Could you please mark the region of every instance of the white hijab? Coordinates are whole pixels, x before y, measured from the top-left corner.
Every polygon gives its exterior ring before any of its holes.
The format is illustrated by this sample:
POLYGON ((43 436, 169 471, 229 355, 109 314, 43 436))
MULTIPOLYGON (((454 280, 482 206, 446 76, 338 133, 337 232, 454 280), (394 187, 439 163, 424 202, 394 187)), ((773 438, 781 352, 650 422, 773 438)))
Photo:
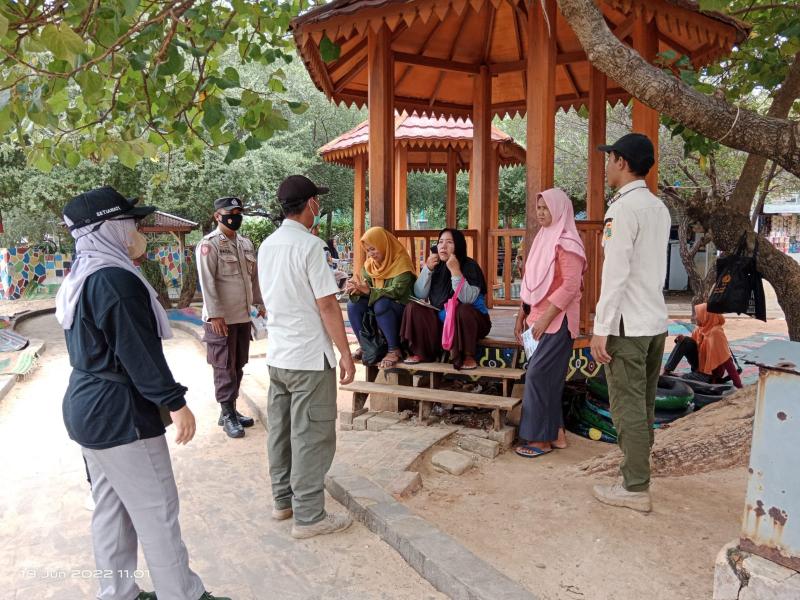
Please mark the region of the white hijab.
MULTIPOLYGON (((76 241, 76 249, 71 271, 60 287, 56 297, 56 317, 64 329, 71 329, 77 305, 84 285, 88 277, 103 268, 116 267, 124 269, 136 275, 144 284, 150 295, 150 305, 156 320, 159 337, 166 340, 173 336, 166 312, 159 302, 155 291, 134 265, 128 255, 127 247, 136 228, 135 219, 105 220, 99 224, 93 224, 74 230, 72 234, 76 241)), ((66 225, 71 225, 69 219, 65 217, 66 225)))

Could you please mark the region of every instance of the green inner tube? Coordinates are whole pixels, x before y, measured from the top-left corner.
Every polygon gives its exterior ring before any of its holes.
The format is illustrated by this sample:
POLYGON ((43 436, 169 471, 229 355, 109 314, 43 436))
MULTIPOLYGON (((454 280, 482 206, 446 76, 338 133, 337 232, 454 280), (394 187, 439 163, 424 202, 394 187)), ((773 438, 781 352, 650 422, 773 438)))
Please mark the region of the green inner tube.
POLYGON ((575 420, 569 423, 569 430, 572 432, 594 441, 601 441, 607 443, 616 443, 617 441, 616 437, 614 437, 580 420, 575 420))
MULTIPOLYGON (((694 400, 694 391, 686 384, 674 378, 668 378, 660 377, 659 380, 655 405, 657 410, 669 410, 674 411, 688 408, 689 404, 694 400)), ((587 380, 587 386, 590 391, 599 398, 607 402, 609 397, 607 383, 604 371, 601 371, 597 376, 587 380)))
MULTIPOLYGON (((658 428, 660 425, 672 422, 679 418, 686 416, 695 410, 695 403, 689 403, 689 405, 677 410, 671 411, 657 409, 655 412, 655 424, 654 428, 658 428)), ((610 407, 606 402, 589 394, 586 399, 586 407, 600 416, 611 421, 610 407)))

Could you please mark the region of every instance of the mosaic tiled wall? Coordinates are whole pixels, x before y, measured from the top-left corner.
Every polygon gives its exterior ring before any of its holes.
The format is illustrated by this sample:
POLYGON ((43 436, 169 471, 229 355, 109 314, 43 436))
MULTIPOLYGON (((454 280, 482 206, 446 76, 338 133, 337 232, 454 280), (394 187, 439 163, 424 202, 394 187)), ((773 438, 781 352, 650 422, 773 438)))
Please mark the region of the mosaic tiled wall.
MULTIPOLYGON (((54 295, 64 278, 69 273, 72 263, 72 255, 68 253, 47 254, 24 248, 0 248, 0 298, 10 300, 40 296, 54 295)), ((168 287, 172 289, 180 289, 182 280, 180 254, 180 249, 172 246, 161 246, 148 253, 148 258, 160 263, 163 275, 168 287)), ((191 262, 193 254, 192 249, 185 249, 186 261, 191 262)))
POLYGON ((54 293, 70 270, 72 258, 71 254, 48 254, 23 248, 1 248, 0 253, 0 298, 7 299, 15 299, 40 295, 48 295, 54 293))
MULTIPOLYGON (((180 289, 182 283, 182 279, 180 255, 180 248, 171 246, 162 246, 154 249, 148 253, 148 259, 158 261, 161 267, 163 276, 168 288, 180 289)), ((188 248, 185 251, 186 262, 190 262, 193 258, 193 251, 188 248)))

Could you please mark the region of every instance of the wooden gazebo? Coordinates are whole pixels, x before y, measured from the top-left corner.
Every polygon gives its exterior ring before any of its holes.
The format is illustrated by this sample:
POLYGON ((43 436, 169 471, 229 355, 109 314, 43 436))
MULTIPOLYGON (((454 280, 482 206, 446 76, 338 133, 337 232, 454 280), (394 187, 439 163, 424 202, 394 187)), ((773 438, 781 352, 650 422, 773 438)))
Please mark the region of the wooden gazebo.
MULTIPOLYGON (((606 102, 631 101, 631 95, 592 66, 573 31, 558 10, 556 0, 335 0, 297 17, 291 25, 296 44, 316 86, 335 102, 369 107, 369 206, 371 223, 397 230, 392 201, 395 175, 394 111, 416 111, 448 117, 470 117, 474 125, 470 209, 470 222, 477 230, 476 258, 486 269, 490 258, 492 184, 491 119, 496 115, 527 114, 527 240, 536 230, 534 205, 536 194, 554 184, 555 110, 588 107, 590 149, 606 140, 606 102), (325 63, 320 48, 332 43, 340 48, 339 58, 325 63)), ((715 12, 701 11, 692 0, 596 0, 614 34, 639 52, 648 61, 655 62, 659 53, 669 50, 689 57, 697 67, 722 57, 747 36, 748 29, 743 23, 715 12)), ((604 155, 590 150, 587 189, 588 218, 581 226, 591 262, 585 288, 581 328, 588 332, 599 288, 600 236, 604 211, 604 155)), ((658 141, 659 114, 634 99, 633 128, 658 141)), ((658 175, 654 168, 647 182, 655 189, 658 175)))
POLYGON ((185 248, 185 243, 186 235, 192 231, 199 228, 199 224, 181 217, 160 211, 155 211, 152 215, 147 217, 139 228, 141 232, 147 234, 166 234, 173 235, 178 241, 180 250, 182 255, 185 248))
MULTIPOLYGON (((473 128, 470 119, 438 117, 404 113, 395 115, 394 148, 395 165, 393 202, 394 228, 397 233, 409 230, 407 219, 407 173, 412 172, 447 172, 446 196, 446 223, 448 227, 456 227, 456 176, 459 171, 469 170, 472 158, 473 128)), ((363 234, 365 221, 366 173, 368 167, 369 123, 365 121, 319 149, 319 153, 325 161, 354 169, 354 224, 353 243, 356 266, 363 262, 362 249, 358 241, 363 234)), ((491 131, 492 159, 492 227, 498 227, 498 188, 500 167, 525 165, 525 150, 508 134, 492 126, 491 131)), ((409 247, 413 254, 417 246, 424 248, 429 247, 430 240, 423 231, 416 230, 408 234, 419 239, 418 245, 409 239, 409 247)), ((433 236, 437 232, 426 232, 433 236)))

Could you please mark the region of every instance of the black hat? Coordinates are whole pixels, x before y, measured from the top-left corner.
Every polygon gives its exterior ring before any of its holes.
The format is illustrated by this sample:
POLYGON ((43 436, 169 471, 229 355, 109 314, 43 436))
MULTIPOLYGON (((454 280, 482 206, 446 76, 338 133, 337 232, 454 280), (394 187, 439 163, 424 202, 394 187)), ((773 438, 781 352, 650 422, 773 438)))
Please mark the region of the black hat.
POLYGON ((242 200, 237 197, 224 197, 218 199, 214 201, 214 206, 215 210, 236 209, 236 208, 243 209, 244 207, 242 200))
POLYGON ((135 206, 139 198, 127 199, 110 186, 104 186, 83 193, 71 199, 63 209, 63 216, 71 222, 68 223, 70 231, 95 223, 122 216, 140 219, 154 212, 157 208, 153 206, 135 206))
POLYGON ((652 166, 655 160, 654 155, 654 148, 652 142, 646 135, 639 133, 632 133, 624 135, 611 145, 602 145, 598 146, 598 150, 606 152, 614 152, 629 161, 645 162, 649 158, 651 163, 647 166, 652 166))
POLYGON ((278 199, 283 209, 290 210, 298 208, 311 198, 329 192, 329 188, 318 186, 305 176, 299 175, 293 175, 286 178, 280 185, 278 191, 278 199))

